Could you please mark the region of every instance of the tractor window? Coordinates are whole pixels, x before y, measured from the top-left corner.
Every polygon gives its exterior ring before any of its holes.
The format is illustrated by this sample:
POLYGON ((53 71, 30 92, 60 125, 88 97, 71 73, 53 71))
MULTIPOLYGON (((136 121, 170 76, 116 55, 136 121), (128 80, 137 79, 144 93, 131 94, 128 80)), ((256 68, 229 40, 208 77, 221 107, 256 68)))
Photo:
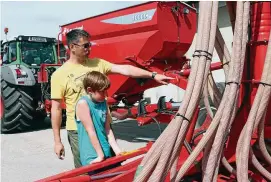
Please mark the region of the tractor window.
POLYGON ((11 43, 4 44, 3 51, 3 64, 7 64, 12 63, 12 62, 17 60, 17 51, 16 42, 9 42, 11 43))
POLYGON ((17 46, 16 42, 11 42, 9 45, 9 54, 11 62, 18 60, 17 59, 17 46))
POLYGON ((3 59, 3 64, 8 64, 9 60, 8 62, 8 47, 5 45, 3 49, 3 53, 2 58, 3 56, 2 61, 3 59))
POLYGON ((30 65, 34 64, 39 65, 43 63, 45 63, 50 64, 55 63, 55 55, 53 47, 54 45, 53 43, 33 42, 22 42, 21 46, 22 56, 22 61, 27 64, 30 65))

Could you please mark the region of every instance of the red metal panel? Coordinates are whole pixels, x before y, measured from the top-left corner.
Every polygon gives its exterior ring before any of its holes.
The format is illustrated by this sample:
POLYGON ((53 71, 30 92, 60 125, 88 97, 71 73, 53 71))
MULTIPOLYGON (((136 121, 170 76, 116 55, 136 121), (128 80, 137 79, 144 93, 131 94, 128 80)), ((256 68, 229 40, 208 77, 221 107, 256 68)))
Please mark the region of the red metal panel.
POLYGON ((137 167, 135 167, 131 169, 127 172, 123 174, 109 180, 106 182, 129 182, 133 181, 134 177, 137 167))
MULTIPOLYGON (((61 27, 63 34, 72 29, 77 28, 81 28, 87 31, 91 34, 94 45, 92 48, 92 57, 98 56, 113 62, 122 61, 124 57, 137 55, 136 56, 142 59, 149 60, 157 54, 160 53, 162 57, 164 55, 159 51, 170 53, 174 53, 168 48, 161 48, 171 46, 162 44, 167 43, 173 43, 175 48, 177 48, 177 53, 179 57, 182 57, 189 48, 193 40, 196 29, 196 10, 186 6, 182 3, 178 4, 175 2, 151 2, 139 5, 113 12, 75 22, 61 27), (177 17, 172 11, 172 7, 179 6, 180 10, 177 17), (189 14, 183 14, 182 12, 184 8, 189 8, 189 14), (178 28, 178 21, 180 25, 178 28), (104 49, 107 53, 105 54, 104 49)), ((62 38, 63 43, 66 44, 65 35, 62 38)), ((173 54, 175 59, 177 57, 173 54)))
POLYGON ((271 126, 265 126, 264 131, 264 135, 265 133, 264 138, 267 139, 271 139, 271 126))
POLYGON ((251 31, 252 29, 251 41, 264 41, 269 40, 269 36, 271 25, 271 9, 270 2, 256 2, 258 3, 253 3, 251 6, 251 31))
MULTIPOLYGON (((261 80, 261 77, 265 60, 268 42, 271 28, 271 3, 269 2, 258 2, 252 4, 251 9, 251 40, 250 49, 251 47, 250 55, 251 63, 250 67, 251 73, 251 79, 257 80, 261 80)), ((251 90, 252 90, 251 95, 250 101, 251 103, 252 104, 258 88, 258 84, 253 84, 251 90)), ((271 125, 271 100, 270 102, 267 113, 266 120, 266 125, 271 125)))
MULTIPOLYGON (((128 172, 129 170, 138 166, 141 162, 143 158, 143 157, 134 161, 130 162, 129 163, 113 169, 111 170, 106 171, 98 174, 98 175, 105 174, 111 174, 115 172, 119 172, 119 171, 123 172, 123 174, 128 172)), ((103 182, 110 179, 117 177, 115 175, 114 177, 101 179, 95 180, 92 181, 99 182, 103 182)))
POLYGON ((80 176, 78 176, 69 178, 54 180, 50 182, 90 182, 91 180, 89 175, 82 175, 80 176))
POLYGON ((42 182, 50 181, 68 178, 72 178, 86 173, 98 169, 118 163, 126 160, 143 154, 147 152, 149 149, 151 145, 151 143, 150 143, 145 147, 141 148, 135 151, 133 151, 125 155, 113 157, 106 160, 100 163, 96 163, 91 165, 85 166, 78 168, 52 176, 39 180, 37 181, 42 182))
POLYGON ((41 71, 39 71, 38 74, 38 83, 47 83, 48 81, 48 72, 45 70, 41 71))

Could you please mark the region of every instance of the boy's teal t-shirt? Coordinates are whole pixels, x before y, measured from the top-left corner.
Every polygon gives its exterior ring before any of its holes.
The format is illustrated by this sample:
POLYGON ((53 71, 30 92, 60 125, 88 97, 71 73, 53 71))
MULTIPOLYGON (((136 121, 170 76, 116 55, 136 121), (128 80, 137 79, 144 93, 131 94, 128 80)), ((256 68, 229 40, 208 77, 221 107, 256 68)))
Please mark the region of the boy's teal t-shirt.
MULTIPOLYGON (((105 127, 107 114, 107 106, 106 101, 102 102, 95 102, 91 100, 88 96, 83 96, 78 100, 84 100, 87 102, 90 109, 90 113, 96 133, 98 139, 102 148, 105 158, 113 157, 112 156, 110 146, 108 142, 108 140, 105 127)), ((97 154, 91 142, 87 132, 81 121, 75 118, 78 134, 78 141, 80 157, 81 162, 83 166, 88 165, 93 159, 97 158, 97 154)))

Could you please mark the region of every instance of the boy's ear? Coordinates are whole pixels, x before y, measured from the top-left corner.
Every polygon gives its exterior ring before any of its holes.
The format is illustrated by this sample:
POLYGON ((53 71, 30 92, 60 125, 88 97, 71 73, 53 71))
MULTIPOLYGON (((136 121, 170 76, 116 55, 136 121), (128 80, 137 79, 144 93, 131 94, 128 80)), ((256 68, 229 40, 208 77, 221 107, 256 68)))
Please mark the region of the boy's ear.
POLYGON ((89 87, 87 87, 87 91, 88 93, 92 93, 94 91, 89 87))

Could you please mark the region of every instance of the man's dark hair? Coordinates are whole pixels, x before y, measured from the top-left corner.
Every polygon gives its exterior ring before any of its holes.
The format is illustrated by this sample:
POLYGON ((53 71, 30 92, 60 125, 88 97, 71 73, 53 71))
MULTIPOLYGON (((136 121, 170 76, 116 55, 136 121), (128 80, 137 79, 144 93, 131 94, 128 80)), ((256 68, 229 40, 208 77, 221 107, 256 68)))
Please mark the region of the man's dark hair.
POLYGON ((80 38, 84 37, 86 38, 90 38, 90 37, 89 33, 84 30, 79 29, 76 29, 72 30, 66 34, 68 46, 73 43, 78 43, 80 38))

